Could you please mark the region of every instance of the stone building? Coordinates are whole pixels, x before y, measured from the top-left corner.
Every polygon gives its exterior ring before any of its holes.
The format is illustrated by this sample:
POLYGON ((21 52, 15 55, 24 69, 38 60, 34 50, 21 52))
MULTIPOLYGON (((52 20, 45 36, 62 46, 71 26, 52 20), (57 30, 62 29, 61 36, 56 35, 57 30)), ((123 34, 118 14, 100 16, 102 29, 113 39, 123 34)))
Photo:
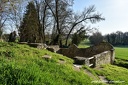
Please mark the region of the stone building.
POLYGON ((110 43, 104 42, 101 43, 97 45, 91 46, 87 48, 79 48, 75 45, 72 45, 68 48, 61 48, 56 52, 62 54, 63 54, 63 55, 73 59, 75 60, 75 63, 80 64, 86 64, 87 66, 94 67, 99 66, 103 64, 113 64, 115 56, 114 49, 113 47, 110 43))

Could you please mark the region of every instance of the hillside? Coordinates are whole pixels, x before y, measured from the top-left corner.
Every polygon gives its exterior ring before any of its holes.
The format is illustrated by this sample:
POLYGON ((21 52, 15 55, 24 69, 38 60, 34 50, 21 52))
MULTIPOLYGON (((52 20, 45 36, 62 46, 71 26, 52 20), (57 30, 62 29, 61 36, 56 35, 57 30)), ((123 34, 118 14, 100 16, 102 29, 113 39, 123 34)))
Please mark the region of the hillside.
POLYGON ((70 59, 64 56, 54 53, 52 53, 46 50, 41 50, 27 46, 28 45, 21 45, 13 43, 0 43, 0 84, 3 85, 78 85, 91 84, 92 79, 88 76, 82 71, 75 71, 73 67, 73 60, 70 59), (49 59, 43 58, 44 55, 51 56, 51 58, 49 59))

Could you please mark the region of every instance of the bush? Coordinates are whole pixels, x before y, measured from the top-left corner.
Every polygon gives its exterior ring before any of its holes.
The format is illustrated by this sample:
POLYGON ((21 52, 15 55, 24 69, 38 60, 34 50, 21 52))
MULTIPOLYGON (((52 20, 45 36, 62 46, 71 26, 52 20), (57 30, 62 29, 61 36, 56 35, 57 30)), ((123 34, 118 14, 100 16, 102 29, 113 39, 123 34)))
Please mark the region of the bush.
POLYGON ((82 30, 79 32, 74 33, 73 37, 72 38, 72 44, 77 44, 75 45, 81 44, 79 43, 85 39, 85 30, 82 30))
POLYGON ((97 33, 93 33, 92 37, 91 35, 89 39, 91 44, 95 44, 94 45, 99 43, 103 41, 103 37, 101 33, 99 32, 95 32, 97 33))

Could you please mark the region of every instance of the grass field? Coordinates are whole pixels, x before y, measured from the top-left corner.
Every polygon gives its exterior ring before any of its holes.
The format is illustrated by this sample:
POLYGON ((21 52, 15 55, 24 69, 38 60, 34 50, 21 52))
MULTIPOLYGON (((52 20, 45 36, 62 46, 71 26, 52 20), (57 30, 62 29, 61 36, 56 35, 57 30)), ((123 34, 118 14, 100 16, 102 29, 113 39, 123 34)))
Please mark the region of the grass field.
POLYGON ((115 54, 116 58, 128 60, 128 47, 115 47, 115 54))
POLYGON ((124 67, 128 69, 128 47, 115 47, 115 59, 116 57, 115 61, 115 65, 122 67, 124 67))

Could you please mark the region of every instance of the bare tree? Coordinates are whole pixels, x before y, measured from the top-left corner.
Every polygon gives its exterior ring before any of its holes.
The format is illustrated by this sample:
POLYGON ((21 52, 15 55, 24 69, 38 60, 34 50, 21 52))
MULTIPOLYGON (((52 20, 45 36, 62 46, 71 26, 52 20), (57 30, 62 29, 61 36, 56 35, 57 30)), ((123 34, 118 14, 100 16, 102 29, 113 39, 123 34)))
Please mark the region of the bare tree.
POLYGON ((51 11, 54 18, 55 19, 56 27, 58 33, 54 41, 56 41, 53 43, 57 43, 59 41, 60 48, 62 45, 62 37, 61 39, 62 33, 62 28, 63 30, 65 25, 62 24, 65 24, 65 21, 68 16, 66 16, 70 14, 67 14, 71 12, 67 9, 69 8, 67 7, 72 6, 68 4, 70 3, 68 2, 73 0, 52 0, 52 2, 50 4, 46 1, 48 0, 45 0, 46 3, 51 11))
MULTIPOLYGON (((47 21, 49 13, 48 10, 48 6, 45 2, 45 0, 34 0, 37 10, 38 16, 39 26, 39 30, 41 42, 45 43, 45 32, 47 25, 47 21)), ((50 3, 50 0, 48 0, 46 1, 50 3)))
POLYGON ((6 6, 6 3, 9 1, 5 0, 1 0, 0 3, 0 39, 2 39, 2 36, 4 29, 3 29, 5 25, 5 23, 7 20, 7 14, 8 10, 6 6))
POLYGON ((66 38, 65 46, 66 45, 67 45, 68 40, 70 35, 77 25, 78 25, 84 22, 85 24, 90 21, 91 23, 95 23, 99 21, 103 20, 105 19, 101 17, 101 14, 96 13, 95 6, 90 6, 89 8, 85 8, 83 12, 80 14, 75 14, 73 15, 71 21, 72 19, 71 24, 71 29, 70 27, 69 32, 66 38))
POLYGON ((11 26, 13 28, 19 29, 18 28, 20 24, 21 18, 22 18, 21 15, 22 14, 24 13, 22 11, 24 10, 20 7, 24 7, 22 6, 21 5, 21 4, 23 0, 1 0, 0 3, 0 28, 1 34, 0 32, 1 36, 2 34, 6 27, 7 27, 9 30, 9 26, 11 26), (5 27, 3 26, 7 26, 5 27))

